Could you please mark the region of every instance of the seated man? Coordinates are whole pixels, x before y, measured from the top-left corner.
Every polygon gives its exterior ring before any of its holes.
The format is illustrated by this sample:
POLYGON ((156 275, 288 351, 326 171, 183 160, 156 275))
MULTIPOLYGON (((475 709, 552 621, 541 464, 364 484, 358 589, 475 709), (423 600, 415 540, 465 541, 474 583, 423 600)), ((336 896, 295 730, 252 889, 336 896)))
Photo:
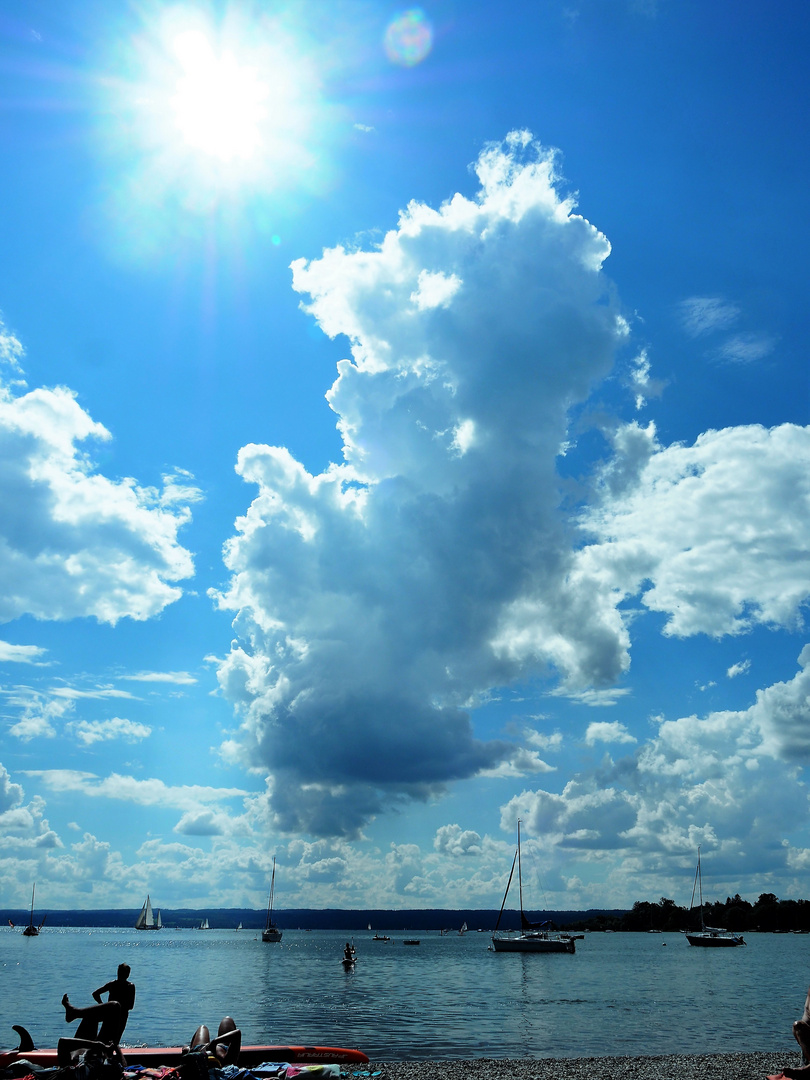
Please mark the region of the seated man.
POLYGON ((794 1037, 798 1043, 802 1053, 803 1064, 802 1068, 783 1068, 783 1075, 790 1080, 800 1080, 804 1078, 810 1079, 810 989, 808 989, 802 1017, 793 1023, 792 1029, 794 1037))
POLYGON ((81 1021, 76 1033, 76 1038, 90 1040, 119 1043, 126 1025, 129 1013, 135 1005, 135 985, 128 981, 131 969, 128 965, 123 963, 118 966, 116 979, 109 982, 94 991, 92 995, 98 1005, 81 1008, 72 1006, 65 994, 62 1003, 66 1011, 66 1021, 70 1022, 77 1017, 81 1021), (98 1024, 106 1020, 108 1027, 99 1034, 98 1024), (106 992, 109 1000, 103 1004, 101 996, 106 992), (118 1005, 118 1010, 105 1008, 111 1004, 118 1005))

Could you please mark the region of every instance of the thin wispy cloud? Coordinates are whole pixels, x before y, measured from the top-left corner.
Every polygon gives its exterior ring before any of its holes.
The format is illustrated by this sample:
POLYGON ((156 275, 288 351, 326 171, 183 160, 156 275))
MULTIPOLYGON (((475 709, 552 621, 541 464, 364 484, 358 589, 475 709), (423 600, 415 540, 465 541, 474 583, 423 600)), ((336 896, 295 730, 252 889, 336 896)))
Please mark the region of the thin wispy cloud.
POLYGON ((682 301, 677 308, 683 329, 692 337, 697 337, 721 330, 726 330, 737 321, 741 313, 739 306, 718 297, 705 297, 695 296, 682 301))

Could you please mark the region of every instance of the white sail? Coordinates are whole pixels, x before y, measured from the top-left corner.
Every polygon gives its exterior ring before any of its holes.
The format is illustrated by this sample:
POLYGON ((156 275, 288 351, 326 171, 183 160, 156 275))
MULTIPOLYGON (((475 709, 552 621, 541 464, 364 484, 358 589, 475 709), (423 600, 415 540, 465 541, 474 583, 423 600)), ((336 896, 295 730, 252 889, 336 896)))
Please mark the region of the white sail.
POLYGON ((162 928, 162 922, 160 910, 158 910, 156 918, 156 928, 158 929, 162 928))
POLYGON ((150 897, 148 893, 146 900, 136 921, 135 928, 141 930, 153 930, 162 928, 162 923, 160 917, 160 912, 158 912, 157 921, 154 917, 150 897))

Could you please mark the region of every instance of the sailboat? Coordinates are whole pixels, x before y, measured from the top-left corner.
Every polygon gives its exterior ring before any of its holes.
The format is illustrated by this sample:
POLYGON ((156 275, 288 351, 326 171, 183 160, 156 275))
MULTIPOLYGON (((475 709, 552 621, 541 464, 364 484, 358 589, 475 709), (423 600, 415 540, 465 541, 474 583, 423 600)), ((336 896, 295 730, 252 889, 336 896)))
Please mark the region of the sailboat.
POLYGON ((517 847, 498 918, 492 937, 492 948, 497 952, 568 953, 575 953, 575 943, 573 938, 550 931, 548 922, 534 924, 529 921, 524 912, 522 883, 520 821, 518 821, 517 832, 517 847), (498 930, 514 872, 516 862, 518 867, 521 922, 521 930, 516 937, 509 932, 498 934, 498 930))
POLYGON ((24 928, 22 932, 24 936, 38 936, 43 924, 44 924, 46 916, 44 914, 42 921, 38 926, 34 924, 33 916, 35 887, 35 882, 32 888, 31 910, 28 925, 24 928))
POLYGON ((468 928, 466 921, 464 921, 458 932, 460 936, 467 932, 468 928))
POLYGON ((280 942, 282 938, 282 932, 276 925, 273 920, 274 884, 276 860, 274 856, 271 880, 271 885, 269 897, 265 928, 262 932, 262 942, 280 942))
POLYGON ((201 922, 198 929, 203 930, 209 930, 210 928, 209 922, 207 916, 201 922))
POLYGON ((698 846, 698 856, 690 910, 693 910, 696 888, 699 892, 700 930, 692 932, 686 931, 685 935, 689 944, 693 946, 710 947, 730 947, 746 945, 742 935, 723 929, 708 927, 704 925, 700 850, 698 846))
POLYGON ((162 922, 160 910, 156 911, 158 915, 154 916, 149 893, 136 921, 135 928, 139 930, 157 930, 162 928, 162 922))

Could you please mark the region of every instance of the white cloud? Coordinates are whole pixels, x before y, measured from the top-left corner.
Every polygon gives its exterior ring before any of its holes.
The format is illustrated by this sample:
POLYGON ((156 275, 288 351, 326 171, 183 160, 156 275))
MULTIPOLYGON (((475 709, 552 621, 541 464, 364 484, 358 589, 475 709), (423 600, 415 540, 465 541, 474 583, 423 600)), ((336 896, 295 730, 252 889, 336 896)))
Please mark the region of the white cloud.
POLYGON ((311 298, 304 306, 329 336, 347 335, 352 350, 328 396, 343 439, 345 462, 312 476, 283 448, 249 444, 239 452, 237 471, 259 491, 225 550, 230 583, 217 597, 220 607, 235 610, 238 642, 219 666, 220 685, 243 722, 226 751, 252 767, 269 769, 279 780, 271 795, 277 828, 350 836, 370 817, 403 798, 428 798, 453 780, 498 767, 522 751, 507 742, 481 742, 474 737, 466 704, 512 678, 557 669, 571 688, 607 687, 626 666, 627 634, 610 595, 602 594, 576 566, 560 512, 556 458, 567 433, 568 413, 610 369, 627 329, 601 267, 610 250, 607 240, 557 192, 554 155, 536 146, 527 132, 515 132, 501 145, 487 147, 475 165, 481 189, 473 199, 458 194, 437 210, 413 201, 376 250, 328 249, 319 260, 293 262, 293 287, 311 298))
POLYGON ((114 716, 111 720, 99 721, 72 721, 66 725, 66 732, 75 735, 80 742, 88 746, 98 742, 117 740, 133 743, 147 738, 151 733, 151 728, 143 724, 114 716))
POLYGON ((47 652, 47 649, 38 646, 13 644, 0 640, 0 662, 12 662, 34 664, 40 662, 47 652))
POLYGON ((752 363, 762 359, 773 351, 775 344, 774 339, 765 335, 753 333, 736 334, 718 347, 717 354, 720 360, 735 363, 752 363))
POLYGON ((738 662, 730 666, 727 671, 727 677, 731 679, 746 673, 750 670, 751 661, 747 659, 747 660, 738 662))
POLYGON ((467 856, 473 854, 480 854, 482 849, 482 838, 477 832, 470 830, 462 830, 458 824, 441 826, 437 831, 434 840, 434 850, 454 856, 467 856))
POLYGON ((616 721, 611 722, 593 722, 588 725, 585 736, 586 745, 593 746, 599 743, 637 743, 636 738, 631 735, 623 723, 616 721))
MULTIPOLYGON (((0 385, 0 501, 5 509, 0 525, 0 620, 7 621, 27 613, 41 619, 67 619, 86 615, 113 624, 123 617, 150 618, 182 594, 174 583, 194 573, 190 553, 177 542, 178 530, 191 518, 186 504, 176 504, 177 478, 166 477, 166 490, 142 487, 130 478, 112 480, 97 472, 82 444, 109 441, 110 433, 79 406, 73 393, 64 387, 36 389, 15 397, 8 385, 0 385)), ((0 324, 0 347, 10 362, 16 361, 20 351, 0 324)), ((185 503, 197 495, 186 480, 183 492, 185 503)))
POLYGON ((163 682, 181 685, 192 685, 197 683, 197 678, 189 673, 183 671, 161 672, 147 672, 142 672, 118 676, 120 679, 132 681, 153 682, 163 682))
POLYGON ((601 589, 625 596, 640 594, 645 607, 668 615, 665 633, 680 636, 741 634, 754 625, 795 628, 801 624, 803 607, 810 593, 810 560, 806 557, 810 532, 810 428, 787 424, 769 430, 755 425, 706 432, 692 445, 659 446, 652 424, 645 430, 634 424, 620 430, 614 442, 616 457, 603 475, 602 502, 583 513, 583 526, 599 540, 579 553, 582 573, 599 582, 601 589))
POLYGON ((679 311, 683 327, 690 336, 697 337, 714 331, 725 330, 737 320, 741 310, 735 305, 721 298, 715 297, 695 297, 683 300, 679 306, 679 311))
POLYGON ((67 769, 50 769, 46 770, 25 770, 24 775, 37 777, 50 790, 60 792, 75 792, 87 797, 99 797, 132 803, 141 806, 160 806, 176 808, 183 810, 198 810, 200 804, 244 797, 249 793, 239 788, 217 788, 200 785, 168 785, 158 779, 139 780, 132 777, 114 773, 102 779, 93 773, 67 769))

